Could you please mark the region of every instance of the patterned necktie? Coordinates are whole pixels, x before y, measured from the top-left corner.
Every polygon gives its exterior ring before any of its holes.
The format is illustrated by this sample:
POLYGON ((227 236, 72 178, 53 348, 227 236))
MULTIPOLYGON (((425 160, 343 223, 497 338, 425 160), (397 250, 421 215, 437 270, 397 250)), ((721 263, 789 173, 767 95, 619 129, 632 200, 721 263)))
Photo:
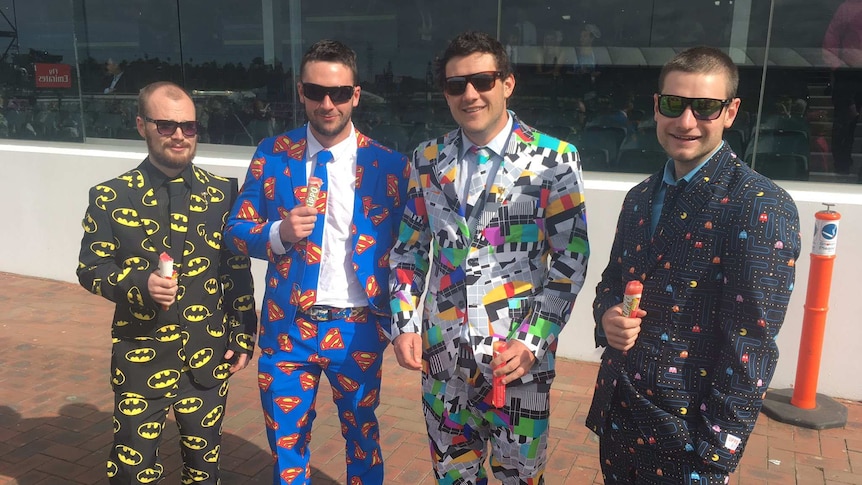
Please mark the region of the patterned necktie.
POLYGON ((188 224, 187 213, 188 215, 188 196, 183 177, 180 176, 167 182, 169 222, 168 243, 170 249, 168 252, 176 262, 182 261, 183 252, 188 224))
POLYGON ((302 293, 299 302, 299 308, 306 310, 315 304, 321 258, 326 206, 328 185, 327 164, 334 159, 330 150, 322 150, 316 155, 317 160, 314 166, 313 176, 319 178, 322 182, 315 205, 319 214, 312 233, 307 237, 305 258, 306 264, 301 287, 302 293))
POLYGON ((486 147, 478 147, 474 145, 468 151, 475 157, 476 165, 472 172, 467 193, 467 206, 466 215, 469 218, 481 195, 486 188, 488 171, 491 165, 490 161, 491 155, 491 151, 486 147))

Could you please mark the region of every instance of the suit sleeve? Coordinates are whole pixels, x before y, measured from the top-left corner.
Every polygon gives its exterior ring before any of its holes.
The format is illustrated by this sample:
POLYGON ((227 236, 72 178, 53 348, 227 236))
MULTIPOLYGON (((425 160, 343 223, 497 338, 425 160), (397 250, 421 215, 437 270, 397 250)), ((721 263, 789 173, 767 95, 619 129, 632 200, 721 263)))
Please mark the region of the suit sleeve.
MULTIPOLYGON (((270 228, 274 221, 280 220, 279 214, 269 214, 264 192, 264 181, 270 177, 266 165, 267 159, 259 147, 253 157, 245 178, 243 186, 233 206, 225 228, 225 237, 228 248, 235 253, 269 261, 275 263, 276 255, 272 252, 269 240, 270 228)), ((286 248, 289 254, 293 248, 286 248)))
POLYGON ((712 370, 711 391, 701 408, 701 421, 691 436, 698 453, 708 463, 725 471, 732 471, 736 466, 749 436, 753 429, 778 359, 778 350, 775 339, 784 320, 795 278, 795 264, 800 252, 799 220, 795 204, 787 193, 773 186, 772 191, 765 187, 763 196, 754 197, 746 196, 749 201, 728 238, 728 246, 722 256, 725 284, 717 317, 719 328, 719 358, 712 370))
MULTIPOLYGON (((248 256, 234 253, 224 246, 220 253, 220 268, 219 275, 224 293, 224 308, 228 317, 230 340, 227 348, 236 352, 247 353, 250 357, 253 353, 258 320, 255 308, 253 281, 251 271, 251 263, 248 256)), ((231 200, 236 199, 237 185, 236 179, 230 179, 231 187, 231 200)))
POLYGON ((395 244, 390 252, 390 306, 393 321, 388 336, 392 340, 404 333, 421 333, 421 315, 416 311, 425 288, 426 277, 429 267, 431 236, 429 221, 422 189, 416 167, 416 158, 419 152, 415 150, 407 190, 407 198, 395 244))
POLYGON ((81 243, 78 267, 76 272, 80 284, 91 293, 101 296, 115 303, 129 306, 135 308, 157 310, 157 305, 150 297, 147 284, 149 276, 153 269, 144 264, 136 264, 132 261, 124 265, 117 264, 118 235, 114 234, 112 220, 104 200, 106 191, 111 191, 116 198, 116 193, 105 184, 89 189, 89 205, 82 223, 84 231, 81 243))
MULTIPOLYGON (((602 317, 608 309, 622 302, 622 297, 624 292, 623 273, 621 262, 622 258, 623 242, 626 236, 624 227, 625 217, 624 211, 621 209, 618 219, 613 243, 611 248, 609 261, 596 288, 596 296, 593 302, 593 313, 595 325, 594 335, 596 347, 609 347, 602 323, 602 317)), ((629 206, 625 202, 622 207, 629 206)))
POLYGON ((568 321, 576 298, 584 283, 589 253, 583 184, 577 152, 573 146, 566 144, 566 148, 560 153, 553 179, 548 188, 548 199, 545 208, 543 221, 546 234, 546 250, 550 260, 545 281, 536 296, 534 308, 527 319, 520 325, 510 337, 523 342, 540 361, 555 342, 560 332, 568 321))

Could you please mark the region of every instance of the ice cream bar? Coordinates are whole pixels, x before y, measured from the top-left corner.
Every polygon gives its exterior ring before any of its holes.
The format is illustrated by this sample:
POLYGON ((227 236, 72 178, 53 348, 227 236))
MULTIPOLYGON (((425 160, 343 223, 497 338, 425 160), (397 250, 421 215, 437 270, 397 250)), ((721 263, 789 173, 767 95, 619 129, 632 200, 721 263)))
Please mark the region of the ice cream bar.
POLYGON ((643 285, 639 281, 633 280, 627 283, 624 293, 622 312, 623 316, 627 317, 636 315, 640 300, 642 295, 643 285))
POLYGON ((314 207, 318 198, 320 190, 322 186, 322 181, 320 178, 312 176, 313 177, 309 177, 307 188, 306 206, 310 207, 314 207))
POLYGON ((174 269, 173 266, 173 258, 165 252, 161 252, 159 259, 159 273, 161 277, 168 278, 172 278, 174 269))
MULTIPOLYGON (((503 383, 503 376, 494 376, 492 386, 492 405, 497 408, 501 408, 505 406, 506 400, 506 387, 503 383)), ((501 352, 505 351, 506 347, 506 343, 502 341, 494 341, 493 346, 494 358, 501 352)))

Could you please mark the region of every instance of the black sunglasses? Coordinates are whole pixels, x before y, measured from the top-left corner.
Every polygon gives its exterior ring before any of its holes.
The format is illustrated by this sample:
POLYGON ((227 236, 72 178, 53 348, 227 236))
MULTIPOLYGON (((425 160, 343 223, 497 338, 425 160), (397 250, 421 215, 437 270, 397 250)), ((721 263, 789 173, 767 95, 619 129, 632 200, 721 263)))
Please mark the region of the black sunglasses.
POLYGON ((147 122, 154 123, 159 134, 163 136, 169 136, 173 135, 178 127, 180 128, 184 136, 189 137, 195 136, 198 132, 199 126, 197 121, 187 121, 179 122, 171 120, 156 120, 144 115, 143 119, 147 122))
POLYGON ((468 83, 473 85, 477 92, 487 92, 494 88, 497 78, 502 78, 503 73, 499 71, 486 71, 463 76, 455 76, 446 78, 445 81, 444 89, 447 94, 455 96, 464 94, 468 83))
POLYGON ((322 102, 327 95, 334 104, 340 104, 346 102, 351 99, 355 91, 355 86, 323 86, 312 83, 302 83, 302 89, 304 97, 316 102, 322 102))
POLYGON ((690 98, 672 95, 664 95, 658 94, 658 110, 661 115, 671 118, 676 118, 682 115, 686 108, 690 105, 694 119, 701 120, 714 120, 719 117, 725 106, 729 105, 731 99, 722 100, 709 98, 690 98))

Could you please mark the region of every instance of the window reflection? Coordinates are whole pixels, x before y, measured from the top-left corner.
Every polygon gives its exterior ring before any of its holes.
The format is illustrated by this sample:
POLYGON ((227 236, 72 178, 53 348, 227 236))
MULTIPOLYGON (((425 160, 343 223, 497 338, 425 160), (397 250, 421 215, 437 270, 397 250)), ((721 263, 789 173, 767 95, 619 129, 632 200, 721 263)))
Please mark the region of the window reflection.
POLYGON ((400 151, 408 152, 419 142, 455 127, 431 75, 431 62, 450 37, 469 28, 494 33, 503 41, 516 69, 517 87, 510 105, 525 122, 577 145, 587 170, 648 172, 660 165, 663 153, 656 141, 652 101, 660 66, 679 49, 701 43, 726 47, 740 67, 742 110, 725 139, 749 164, 775 178, 857 182, 862 160, 858 123, 861 56, 858 1, 842 0, 790 4, 765 2, 662 0, 642 1, 556 0, 519 2, 435 0, 339 0, 332 2, 281 0, 245 3, 240 9, 231 0, 44 0, 37 2, 0 0, 0 8, 10 22, 0 19, 0 43, 12 39, 0 65, 0 137, 83 141, 85 137, 139 139, 135 126, 137 89, 154 80, 172 80, 192 90, 202 127, 201 142, 253 146, 262 138, 305 122, 295 98, 296 65, 307 46, 322 37, 335 37, 357 50, 363 97, 354 119, 359 129, 400 151), (35 65, 39 63, 71 65, 70 87, 36 87, 35 65), (765 37, 772 11, 772 39, 765 37), (767 67, 765 88, 761 90, 764 63, 767 67))

